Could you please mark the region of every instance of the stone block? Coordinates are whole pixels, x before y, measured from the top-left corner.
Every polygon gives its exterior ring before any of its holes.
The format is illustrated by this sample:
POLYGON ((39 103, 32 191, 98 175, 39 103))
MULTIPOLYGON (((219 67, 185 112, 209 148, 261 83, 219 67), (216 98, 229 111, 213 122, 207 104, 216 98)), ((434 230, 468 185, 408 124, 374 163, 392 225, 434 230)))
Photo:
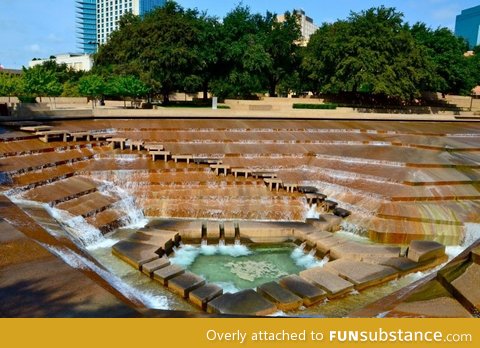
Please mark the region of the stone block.
POLYGON ((352 241, 347 241, 347 242, 336 245, 330 248, 330 257, 334 259, 338 259, 343 258, 355 260, 360 261, 364 258, 375 257, 383 257, 388 258, 399 257, 401 251, 401 247, 392 246, 372 245, 364 244, 352 241))
POLYGON ((279 281, 280 285, 284 287, 302 299, 305 306, 310 306, 315 304, 323 300, 326 296, 326 292, 309 282, 297 275, 291 275, 283 278, 279 281))
POLYGON ((204 310, 207 310, 207 305, 210 301, 219 296, 223 295, 223 289, 219 286, 215 284, 207 284, 189 292, 189 299, 191 302, 204 310))
POLYGON ((366 263, 364 262, 341 259, 327 263, 324 267, 327 270, 347 280, 355 285, 355 289, 360 290, 371 286, 389 281, 397 278, 398 272, 394 268, 386 266, 366 263))
POLYGON ((472 316, 460 303, 453 298, 449 297, 441 297, 423 301, 406 302, 402 303, 393 309, 389 316, 404 317, 415 317, 448 318, 471 318, 472 316))
POLYGON ((346 243, 348 240, 339 237, 332 234, 330 237, 323 238, 316 241, 316 244, 317 250, 321 252, 322 254, 326 254, 330 252, 331 248, 332 248, 338 245, 346 243))
POLYGON ((156 245, 147 244, 125 240, 117 243, 112 247, 112 253, 116 256, 128 263, 140 271, 142 265, 158 259, 159 257, 155 252, 158 248, 156 245))
POLYGON ((204 279, 197 275, 190 272, 184 272, 184 273, 175 277, 168 281, 168 288, 173 292, 183 297, 184 298, 188 298, 189 292, 198 288, 202 286, 206 283, 204 279))
POLYGON ((480 246, 478 246, 472 250, 471 254, 472 262, 477 263, 475 264, 480 264, 480 246))
POLYGON ((276 305, 266 299, 252 289, 248 289, 232 294, 228 293, 220 296, 214 299, 208 303, 207 310, 209 313, 226 314, 253 316, 262 316, 271 314, 277 311, 276 305))
POLYGON ((465 271, 464 273, 454 280, 451 283, 455 290, 464 298, 467 303, 468 307, 480 312, 480 265, 475 263, 471 263, 465 271))
POLYGON ((166 267, 170 265, 170 261, 167 257, 163 257, 142 265, 141 267, 141 271, 150 277, 153 277, 153 273, 158 270, 162 268, 166 267))
POLYGON ((158 281, 163 285, 168 287, 168 281, 173 278, 185 273, 185 270, 181 267, 177 265, 169 265, 154 272, 153 274, 153 278, 158 281))
POLYGON ((275 304, 278 309, 285 311, 293 310, 299 308, 303 304, 303 300, 299 297, 290 291, 285 288, 281 287, 278 283, 272 281, 261 285, 257 287, 257 292, 263 296, 267 299, 275 304))
POLYGON ((395 258, 390 258, 382 260, 378 264, 395 268, 397 270, 403 273, 405 272, 409 272, 413 271, 417 268, 422 266, 422 265, 411 260, 405 257, 393 257, 395 258))
POLYGON ((445 247, 444 245, 434 241, 426 241, 416 240, 411 242, 408 251, 407 257, 411 260, 415 262, 422 262, 434 259, 436 258, 440 258, 445 256, 445 247))
POLYGON ((321 267, 316 267, 301 272, 300 276, 310 282, 314 285, 322 289, 327 292, 327 298, 333 298, 338 297, 346 294, 352 291, 354 287, 354 284, 326 270, 321 267))

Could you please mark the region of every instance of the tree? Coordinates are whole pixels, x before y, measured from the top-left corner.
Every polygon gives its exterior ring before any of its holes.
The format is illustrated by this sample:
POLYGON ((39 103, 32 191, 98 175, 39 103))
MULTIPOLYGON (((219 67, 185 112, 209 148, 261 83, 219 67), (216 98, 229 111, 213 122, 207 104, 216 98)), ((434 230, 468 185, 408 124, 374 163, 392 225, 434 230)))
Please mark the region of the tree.
POLYGON ((468 49, 468 43, 462 38, 457 38, 449 28, 439 28, 435 30, 430 29, 423 23, 415 23, 410 30, 413 36, 418 43, 425 47, 426 53, 432 63, 434 72, 431 86, 425 86, 431 90, 457 94, 462 93, 464 94, 469 92, 474 86, 471 78, 472 74, 468 67, 468 58, 463 55, 468 49))
POLYGON ((58 80, 54 72, 45 68, 43 65, 38 65, 27 69, 23 68, 22 82, 23 90, 26 94, 30 96, 39 97, 42 103, 42 97, 55 97, 60 95, 62 91, 62 86, 58 80))
POLYGON ((107 44, 101 46, 98 54, 95 59, 95 65, 99 72, 109 71, 115 74, 123 74, 139 76, 142 81, 153 91, 161 94, 165 103, 169 103, 169 96, 174 90, 183 88, 186 79, 199 70, 200 59, 195 48, 199 45, 199 30, 196 22, 198 13, 192 10, 185 10, 173 1, 167 1, 165 5, 149 13, 143 17, 128 15, 121 18, 119 29, 112 34, 107 44))
POLYGON ((8 100, 9 104, 11 101, 11 97, 15 95, 19 95, 21 85, 21 81, 19 76, 17 75, 2 73, 0 71, 0 96, 8 96, 8 100))
POLYGON ((109 88, 109 93, 122 97, 124 101, 124 108, 126 108, 126 98, 131 97, 133 100, 133 102, 136 102, 137 98, 144 96, 148 93, 149 90, 141 80, 134 76, 128 75, 130 76, 117 76, 112 79, 109 83, 108 90, 109 88))
POLYGON ((92 102, 92 109, 94 108, 97 100, 103 96, 106 90, 106 85, 102 77, 98 75, 94 74, 90 74, 83 77, 79 80, 78 88, 81 95, 89 98, 92 102))
POLYGON ((247 98, 254 93, 265 91, 267 83, 265 73, 272 64, 270 55, 265 50, 265 38, 266 27, 272 23, 259 14, 252 14, 249 8, 239 5, 224 18, 221 29, 221 39, 219 43, 220 53, 219 69, 220 71, 219 77, 212 83, 212 89, 215 94, 221 97, 238 97, 247 98))
POLYGON ((270 63, 265 72, 268 80, 269 94, 272 97, 277 95, 277 84, 282 83, 283 92, 287 93, 297 85, 298 70, 300 65, 300 54, 301 47, 298 46, 301 36, 300 26, 296 15, 286 12, 284 15, 284 21, 280 23, 275 15, 268 13, 265 18, 267 23, 272 24, 266 26, 265 41, 265 49, 270 57, 270 63))
POLYGON ((358 13, 352 13, 347 20, 324 25, 312 36, 306 51, 303 66, 308 72, 318 91, 325 93, 336 93, 345 92, 375 96, 382 96, 403 101, 408 101, 420 95, 422 85, 427 85, 432 73, 424 48, 415 41, 410 32, 403 24, 403 15, 392 8, 386 8, 382 6, 358 13))

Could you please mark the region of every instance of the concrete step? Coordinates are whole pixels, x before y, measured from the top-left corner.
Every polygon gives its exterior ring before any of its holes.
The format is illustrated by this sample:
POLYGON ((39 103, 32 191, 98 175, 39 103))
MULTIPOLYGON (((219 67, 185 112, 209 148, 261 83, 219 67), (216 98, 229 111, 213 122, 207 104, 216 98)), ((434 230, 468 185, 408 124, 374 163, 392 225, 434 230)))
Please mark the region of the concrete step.
POLYGON ((107 196, 97 191, 80 197, 57 205, 57 208, 68 211, 71 215, 77 216, 88 217, 105 210, 112 206, 116 202, 120 200, 120 197, 112 196, 107 196))
POLYGON ((121 221, 125 216, 125 213, 121 211, 115 209, 109 208, 85 219, 88 223, 98 229, 104 234, 109 232, 116 228, 120 225, 121 221))
POLYGON ((257 292, 268 300, 274 303, 279 310, 285 311, 294 310, 298 308, 303 304, 303 300, 292 292, 275 282, 268 282, 257 287, 257 292))
POLYGON ((71 177, 51 184, 35 188, 27 192, 24 197, 29 200, 55 205, 93 192, 97 190, 97 184, 93 180, 83 177, 71 177))
POLYGON ((327 297, 331 299, 337 297, 347 294, 353 290, 354 284, 326 270, 321 267, 316 267, 301 272, 299 276, 310 282, 316 286, 327 292, 327 297))

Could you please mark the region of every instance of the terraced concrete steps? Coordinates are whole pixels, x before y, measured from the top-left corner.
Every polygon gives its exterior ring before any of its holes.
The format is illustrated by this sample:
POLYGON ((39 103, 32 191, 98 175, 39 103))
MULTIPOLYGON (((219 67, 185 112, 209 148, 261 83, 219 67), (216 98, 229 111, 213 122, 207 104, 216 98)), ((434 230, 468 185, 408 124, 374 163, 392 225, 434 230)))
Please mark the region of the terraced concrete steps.
POLYGON ((91 193, 97 190, 97 185, 95 181, 84 177, 71 177, 51 184, 35 188, 27 192, 24 197, 27 199, 52 205, 55 205, 83 195, 91 193))
POLYGON ((107 209, 112 206, 116 202, 117 202, 122 198, 114 196, 108 196, 97 191, 96 191, 74 199, 58 204, 57 208, 67 211, 71 214, 75 216, 89 217, 90 216, 103 211, 107 209))

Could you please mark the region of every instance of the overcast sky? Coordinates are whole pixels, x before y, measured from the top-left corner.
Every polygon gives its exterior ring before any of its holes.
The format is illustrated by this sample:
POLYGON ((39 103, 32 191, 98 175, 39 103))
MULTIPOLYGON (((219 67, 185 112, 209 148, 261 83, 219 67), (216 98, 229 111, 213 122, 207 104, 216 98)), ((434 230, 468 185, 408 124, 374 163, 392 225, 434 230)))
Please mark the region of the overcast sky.
MULTIPOLYGON (((78 51, 75 36, 75 13, 74 0, 0 0, 0 64, 7 68, 19 68, 23 65, 28 65, 28 61, 35 57, 48 57, 54 54, 78 51)), ((421 20, 432 27, 445 26, 453 30, 456 16, 463 9, 480 5, 480 0, 463 0, 459 1, 443 0, 339 0, 333 1, 311 0, 297 0, 293 1, 281 0, 272 1, 256 0, 243 0, 242 4, 250 6, 253 11, 263 13, 268 10, 277 13, 281 13, 294 8, 302 8, 318 24, 325 22, 330 22, 347 17, 351 11, 359 11, 370 7, 383 5, 396 8, 405 14, 406 21, 413 23, 421 20)), ((196 7, 200 10, 205 10, 211 15, 222 17, 239 3, 239 1, 213 0, 178 0, 183 7, 196 7)))

